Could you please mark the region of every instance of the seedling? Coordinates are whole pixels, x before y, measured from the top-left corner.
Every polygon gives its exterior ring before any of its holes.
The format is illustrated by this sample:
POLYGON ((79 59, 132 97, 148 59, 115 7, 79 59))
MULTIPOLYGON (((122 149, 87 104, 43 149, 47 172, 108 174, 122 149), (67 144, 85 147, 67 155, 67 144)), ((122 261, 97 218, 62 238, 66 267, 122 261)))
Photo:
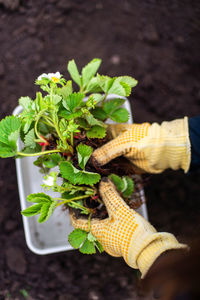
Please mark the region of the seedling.
MULTIPOLYGON (((69 242, 74 248, 78 248, 83 253, 91 254, 96 252, 95 246, 102 253, 103 248, 90 231, 90 220, 94 217, 105 218, 107 215, 106 210, 98 191, 98 185, 102 176, 109 175, 123 198, 128 202, 134 190, 134 184, 129 171, 119 171, 115 161, 104 168, 100 168, 94 164, 91 158, 92 152, 107 141, 107 118, 120 123, 127 122, 129 117, 128 111, 121 107, 125 100, 121 97, 128 97, 131 93, 132 88, 136 86, 137 81, 129 76, 112 77, 96 74, 101 64, 101 59, 93 59, 79 72, 74 60, 69 61, 67 68, 72 79, 67 81, 59 72, 40 75, 35 82, 43 92, 37 92, 34 100, 29 97, 20 97, 19 104, 24 108, 19 116, 8 116, 0 122, 0 157, 5 158, 9 157, 20 158, 33 156, 37 157, 34 163, 44 175, 44 179, 42 185, 44 192, 31 194, 27 197, 27 201, 34 204, 21 212, 25 216, 30 217, 39 214, 38 223, 46 222, 57 207, 61 205, 75 211, 77 216, 88 218, 89 226, 88 232, 78 229, 74 230, 69 236, 69 242), (61 197, 51 197, 45 191, 50 189, 61 194, 61 197), (19 138, 23 143, 23 149, 18 149, 17 144, 19 138), (109 94, 115 94, 116 98, 110 100, 106 99, 109 94), (77 84, 75 92, 72 80, 77 84), (59 184, 58 178, 62 178, 63 183, 59 184)), ((121 161, 121 166, 125 162, 121 161)))

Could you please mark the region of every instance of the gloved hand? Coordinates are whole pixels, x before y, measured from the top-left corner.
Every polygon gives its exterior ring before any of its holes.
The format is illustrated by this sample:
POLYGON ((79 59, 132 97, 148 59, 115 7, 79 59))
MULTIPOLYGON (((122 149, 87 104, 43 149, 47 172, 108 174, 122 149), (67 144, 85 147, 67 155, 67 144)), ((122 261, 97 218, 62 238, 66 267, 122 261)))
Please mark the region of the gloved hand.
POLYGON ((123 155, 129 159, 133 164, 137 173, 141 173, 145 172, 152 173, 160 173, 166 169, 169 168, 176 170, 181 168, 186 172, 188 171, 190 164, 191 156, 190 143, 188 129, 188 119, 186 116, 184 119, 180 119, 168 122, 164 122, 160 125, 156 123, 151 124, 147 123, 130 125, 128 124, 109 125, 108 132, 112 140, 103 146, 97 149, 93 153, 93 159, 102 166, 111 160, 119 156, 123 155))
MULTIPOLYGON (((143 278, 153 263, 160 254, 165 251, 171 249, 185 248, 186 246, 182 244, 179 244, 175 237, 171 234, 167 233, 157 233, 154 227, 146 220, 127 205, 117 192, 112 182, 108 178, 103 178, 100 184, 100 194, 106 206, 109 216, 108 218, 103 220, 95 219, 91 219, 91 227, 90 229, 92 233, 100 242, 107 253, 113 256, 118 257, 123 256, 126 262, 129 266, 140 270, 142 274, 143 278)), ((70 217, 71 217, 72 224, 75 228, 79 228, 88 231, 88 221, 84 219, 76 219, 75 215, 71 213, 70 217)))

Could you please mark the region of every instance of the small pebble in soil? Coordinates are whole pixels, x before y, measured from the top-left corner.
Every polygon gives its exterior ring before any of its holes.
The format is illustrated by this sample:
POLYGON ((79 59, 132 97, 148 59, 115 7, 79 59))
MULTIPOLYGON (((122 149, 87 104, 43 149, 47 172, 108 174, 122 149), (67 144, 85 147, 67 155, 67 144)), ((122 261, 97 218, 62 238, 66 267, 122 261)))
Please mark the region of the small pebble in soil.
POLYGON ((116 54, 114 55, 110 58, 111 63, 114 65, 119 65, 120 63, 120 56, 116 54))
POLYGON ((101 299, 101 297, 99 293, 97 291, 93 290, 89 292, 89 296, 88 299, 91 300, 97 300, 101 299))

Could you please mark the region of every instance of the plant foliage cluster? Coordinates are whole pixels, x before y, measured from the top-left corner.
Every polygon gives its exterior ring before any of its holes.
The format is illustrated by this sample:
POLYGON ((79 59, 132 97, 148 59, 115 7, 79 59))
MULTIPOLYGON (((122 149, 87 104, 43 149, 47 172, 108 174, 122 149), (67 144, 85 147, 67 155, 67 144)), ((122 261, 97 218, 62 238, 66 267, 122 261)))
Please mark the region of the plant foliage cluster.
MULTIPOLYGON (((26 201, 34 203, 21 213, 27 217, 39 215, 38 222, 42 223, 49 219, 56 207, 63 205, 77 209, 83 214, 88 215, 90 220, 94 211, 85 204, 85 199, 94 199, 101 203, 96 184, 102 179, 99 173, 87 171, 87 165, 94 148, 79 141, 80 137, 85 136, 88 140, 101 139, 106 136, 107 118, 120 123, 127 122, 129 117, 128 111, 122 107, 125 97, 130 96, 132 88, 138 83, 135 79, 129 76, 112 77, 96 74, 101 64, 101 59, 93 59, 79 72, 74 60, 69 61, 67 67, 71 79, 66 81, 59 72, 40 75, 35 82, 43 92, 37 92, 34 100, 29 97, 20 97, 19 102, 23 109, 22 113, 18 116, 8 116, 0 121, 0 157, 5 158, 10 157, 19 158, 33 156, 38 157, 34 163, 44 174, 43 187, 46 191, 50 189, 61 194, 61 198, 51 197, 45 193, 36 193, 28 196, 26 201), (20 150, 17 145, 18 138, 23 142, 24 147, 20 150), (74 154, 78 159, 78 165, 73 165, 74 154), (116 95, 112 100, 107 99, 110 94, 116 95), (63 179, 62 184, 58 184, 58 176, 63 179), (76 82, 76 91, 73 89, 76 82)), ((95 246, 101 253, 102 247, 91 233, 76 229, 69 236, 69 241, 74 248, 79 248, 82 253, 95 253, 95 246)), ((132 179, 128 176, 120 177, 112 173, 110 177, 124 198, 129 198, 133 192, 134 186, 132 179)))

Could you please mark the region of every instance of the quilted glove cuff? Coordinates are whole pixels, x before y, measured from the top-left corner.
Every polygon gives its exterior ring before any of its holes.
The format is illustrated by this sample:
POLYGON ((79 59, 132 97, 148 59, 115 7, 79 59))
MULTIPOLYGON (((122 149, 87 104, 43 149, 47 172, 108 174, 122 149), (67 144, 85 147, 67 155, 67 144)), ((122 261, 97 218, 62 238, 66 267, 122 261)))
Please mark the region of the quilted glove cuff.
POLYGON ((188 248, 188 246, 184 244, 179 243, 173 234, 167 233, 156 233, 146 238, 148 239, 144 240, 140 250, 138 253, 137 260, 136 258, 137 265, 142 274, 142 278, 145 278, 144 277, 152 265, 159 256, 164 252, 168 250, 177 249, 188 248))

